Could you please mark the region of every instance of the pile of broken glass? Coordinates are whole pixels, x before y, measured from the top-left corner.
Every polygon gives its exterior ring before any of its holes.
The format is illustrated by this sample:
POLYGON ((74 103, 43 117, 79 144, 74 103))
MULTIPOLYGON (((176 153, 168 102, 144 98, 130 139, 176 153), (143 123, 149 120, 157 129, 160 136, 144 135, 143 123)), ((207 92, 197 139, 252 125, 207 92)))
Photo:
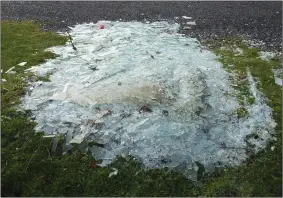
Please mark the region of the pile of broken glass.
POLYGON ((72 144, 78 144, 85 145, 85 149, 90 150, 95 158, 102 160, 101 166, 107 165, 114 161, 119 154, 124 157, 132 156, 140 160, 148 168, 160 168, 167 167, 180 170, 189 178, 195 178, 197 170, 196 162, 203 164, 207 171, 212 171, 218 164, 231 166, 239 164, 247 158, 245 136, 256 132, 260 138, 249 140, 258 150, 264 148, 273 130, 275 124, 271 116, 271 110, 265 103, 263 98, 256 88, 252 76, 250 80, 251 88, 255 98, 255 103, 247 107, 249 114, 246 118, 238 119, 235 112, 239 106, 237 98, 237 91, 232 87, 232 83, 229 79, 230 74, 224 70, 216 55, 202 47, 196 39, 184 36, 178 33, 179 24, 164 22, 143 23, 139 22, 124 22, 100 21, 96 24, 92 23, 76 25, 70 32, 76 51, 69 44, 48 49, 60 56, 28 70, 42 76, 51 73, 49 82, 43 82, 29 95, 24 96, 22 102, 22 108, 32 110, 37 125, 36 130, 43 131, 48 135, 65 134, 65 151, 72 148, 72 144), (105 25, 105 29, 98 29, 101 22, 105 25), (90 146, 89 142, 95 142, 90 146))

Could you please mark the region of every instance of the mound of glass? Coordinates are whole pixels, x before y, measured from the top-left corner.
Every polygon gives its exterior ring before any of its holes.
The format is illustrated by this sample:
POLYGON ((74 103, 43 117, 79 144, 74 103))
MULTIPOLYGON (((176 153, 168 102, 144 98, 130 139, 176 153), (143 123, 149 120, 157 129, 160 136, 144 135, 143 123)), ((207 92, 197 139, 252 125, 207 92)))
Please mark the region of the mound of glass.
POLYGON ((181 171, 188 177, 194 179, 198 168, 195 162, 199 162, 209 171, 220 165, 236 165, 247 158, 245 150, 246 146, 245 139, 247 135, 257 133, 260 138, 250 140, 257 150, 264 147, 274 127, 274 122, 270 116, 271 111, 257 90, 250 75, 251 88, 255 98, 255 103, 247 108, 249 112, 249 117, 238 119, 235 112, 239 106, 237 99, 237 92, 232 88, 228 73, 223 69, 215 54, 202 48, 196 39, 178 34, 179 25, 166 22, 154 22, 149 24, 137 22, 121 22, 102 21, 95 23, 76 25, 70 33, 77 50, 73 50, 70 44, 49 49, 60 56, 55 59, 49 60, 44 64, 29 69, 39 75, 44 75, 51 72, 51 82, 44 82, 30 93, 23 97, 22 108, 32 110, 38 124, 36 129, 47 134, 66 134, 66 148, 72 144, 88 145, 85 143, 93 141, 96 145, 86 146, 93 154, 95 158, 102 160, 101 167, 114 161, 117 155, 127 156, 131 155, 140 160, 148 168, 158 168, 167 167, 181 171), (105 29, 98 29, 101 23, 105 24, 105 29))

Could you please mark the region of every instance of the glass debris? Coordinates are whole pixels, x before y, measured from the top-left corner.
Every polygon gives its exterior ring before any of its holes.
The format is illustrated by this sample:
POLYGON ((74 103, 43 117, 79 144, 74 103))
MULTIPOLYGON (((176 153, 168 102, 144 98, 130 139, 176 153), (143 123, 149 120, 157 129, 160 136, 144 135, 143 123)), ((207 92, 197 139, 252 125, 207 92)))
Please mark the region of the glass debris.
POLYGON ((251 141, 258 149, 263 148, 273 130, 274 122, 271 117, 271 109, 267 106, 254 85, 252 77, 250 76, 251 89, 255 97, 255 103, 247 108, 250 116, 244 119, 237 119, 235 112, 239 106, 232 87, 228 79, 228 74, 217 60, 217 56, 209 51, 204 49, 200 51, 201 46, 196 39, 178 34, 179 24, 164 22, 143 23, 139 22, 120 22, 103 21, 96 23, 81 24, 71 28, 70 34, 77 49, 75 52, 69 44, 49 49, 60 56, 28 70, 42 76, 52 71, 51 82, 42 82, 41 86, 24 96, 22 102, 22 108, 32 110, 37 122, 36 130, 45 131, 46 135, 58 134, 65 134, 64 154, 71 150, 73 144, 85 144, 90 141, 97 144, 88 147, 95 158, 102 160, 100 166, 106 166, 115 160, 117 155, 126 156, 130 155, 140 160, 147 168, 158 168, 167 167, 182 172, 191 179, 196 179, 197 174, 195 162, 201 163, 207 171, 213 171, 215 167, 226 165, 237 165, 247 157, 244 149, 228 149, 234 147, 239 148, 246 148, 245 137, 257 130, 261 138, 251 141), (101 23, 106 27, 102 32, 97 28, 101 23), (226 145, 227 149, 221 149, 222 142, 226 145))

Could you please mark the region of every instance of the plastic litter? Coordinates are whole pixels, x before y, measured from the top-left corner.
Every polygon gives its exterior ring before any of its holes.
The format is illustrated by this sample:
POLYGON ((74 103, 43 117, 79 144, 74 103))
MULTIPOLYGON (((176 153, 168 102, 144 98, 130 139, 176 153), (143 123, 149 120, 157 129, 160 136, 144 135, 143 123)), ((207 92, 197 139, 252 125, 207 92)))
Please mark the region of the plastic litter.
POLYGON ((115 168, 110 168, 114 171, 109 174, 109 178, 113 176, 113 175, 117 175, 118 174, 118 170, 115 168))
POLYGON ((250 140, 258 150, 262 149, 273 132, 274 120, 270 117, 271 111, 257 90, 251 75, 249 78, 252 92, 255 97, 255 103, 247 108, 251 116, 238 120, 235 112, 239 106, 234 89, 228 79, 229 75, 217 60, 217 56, 204 48, 200 53, 201 46, 195 38, 177 36, 179 25, 166 22, 143 23, 139 22, 120 22, 102 21, 95 24, 81 24, 74 27, 70 33, 79 51, 75 51, 66 46, 53 47, 49 49, 60 56, 30 70, 39 75, 44 75, 52 70, 51 82, 45 82, 22 100, 22 108, 32 110, 38 124, 35 130, 43 131, 48 135, 55 133, 66 134, 66 143, 63 150, 64 154, 72 148, 71 143, 82 144, 89 142, 96 142, 89 149, 94 157, 101 160, 101 166, 106 166, 115 160, 117 155, 126 156, 131 155, 138 159, 148 168, 159 168, 166 167, 180 171, 189 178, 195 179, 197 174, 194 167, 196 161, 204 165, 206 170, 210 171, 219 166, 218 162, 230 166, 240 164, 247 156, 244 149, 230 149, 246 147, 245 137, 257 130, 262 140, 250 140), (110 28, 100 31, 96 27, 102 23, 110 28), (222 141, 227 145, 227 149, 219 148, 222 141), (92 71, 92 67, 98 67, 96 71, 92 71), (150 55, 155 54, 154 60, 150 55))
POLYGON ((2 82, 6 82, 7 80, 3 78, 1 80, 2 82))

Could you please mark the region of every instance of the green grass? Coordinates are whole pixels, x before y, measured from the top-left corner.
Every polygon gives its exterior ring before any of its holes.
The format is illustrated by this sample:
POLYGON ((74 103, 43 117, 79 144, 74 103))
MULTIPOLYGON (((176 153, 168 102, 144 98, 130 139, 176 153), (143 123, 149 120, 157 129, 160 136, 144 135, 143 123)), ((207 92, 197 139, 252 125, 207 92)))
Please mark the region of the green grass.
MULTIPOLYGON (((119 158, 116 162, 104 168, 98 167, 94 168, 90 167, 96 160, 89 154, 83 154, 76 146, 69 154, 61 155, 63 140, 60 140, 56 152, 51 152, 52 138, 43 138, 41 133, 34 133, 35 123, 29 119, 30 111, 20 112, 15 110, 14 106, 20 103, 20 96, 24 93, 23 88, 27 85, 22 79, 32 74, 25 74, 23 70, 43 62, 47 59, 56 57, 51 52, 43 52, 46 47, 65 44, 68 39, 51 32, 41 32, 39 24, 34 24, 30 22, 23 22, 19 23, 4 21, 2 27, 1 63, 4 72, 11 67, 23 61, 29 62, 23 67, 16 66, 17 74, 0 74, 8 81, 1 84, 2 109, 1 124, 1 177, 1 188, 2 196, 281 196, 282 185, 281 152, 281 115, 282 100, 280 87, 274 84, 271 68, 279 67, 279 59, 274 59, 269 62, 258 59, 257 49, 250 49, 238 39, 230 39, 213 42, 212 50, 221 55, 220 60, 228 71, 236 75, 234 82, 238 88, 238 97, 241 104, 240 114, 245 112, 245 106, 253 104, 254 100, 251 96, 246 78, 246 68, 250 70, 251 74, 257 78, 258 88, 265 94, 268 103, 273 109, 273 115, 277 123, 276 131, 277 142, 271 142, 265 151, 251 157, 246 163, 238 167, 224 169, 220 169, 211 175, 198 175, 204 185, 203 187, 196 186, 181 174, 165 169, 146 170, 137 160, 132 158, 128 159, 119 158), (220 50, 221 46, 228 47, 235 44, 245 50, 242 56, 236 56, 228 50, 220 50), (119 170, 118 175, 108 178, 112 166, 119 170), (275 151, 270 150, 271 145, 275 145, 275 151), (233 70, 229 65, 234 64, 233 70)), ((48 76, 39 79, 48 81, 48 76)))

